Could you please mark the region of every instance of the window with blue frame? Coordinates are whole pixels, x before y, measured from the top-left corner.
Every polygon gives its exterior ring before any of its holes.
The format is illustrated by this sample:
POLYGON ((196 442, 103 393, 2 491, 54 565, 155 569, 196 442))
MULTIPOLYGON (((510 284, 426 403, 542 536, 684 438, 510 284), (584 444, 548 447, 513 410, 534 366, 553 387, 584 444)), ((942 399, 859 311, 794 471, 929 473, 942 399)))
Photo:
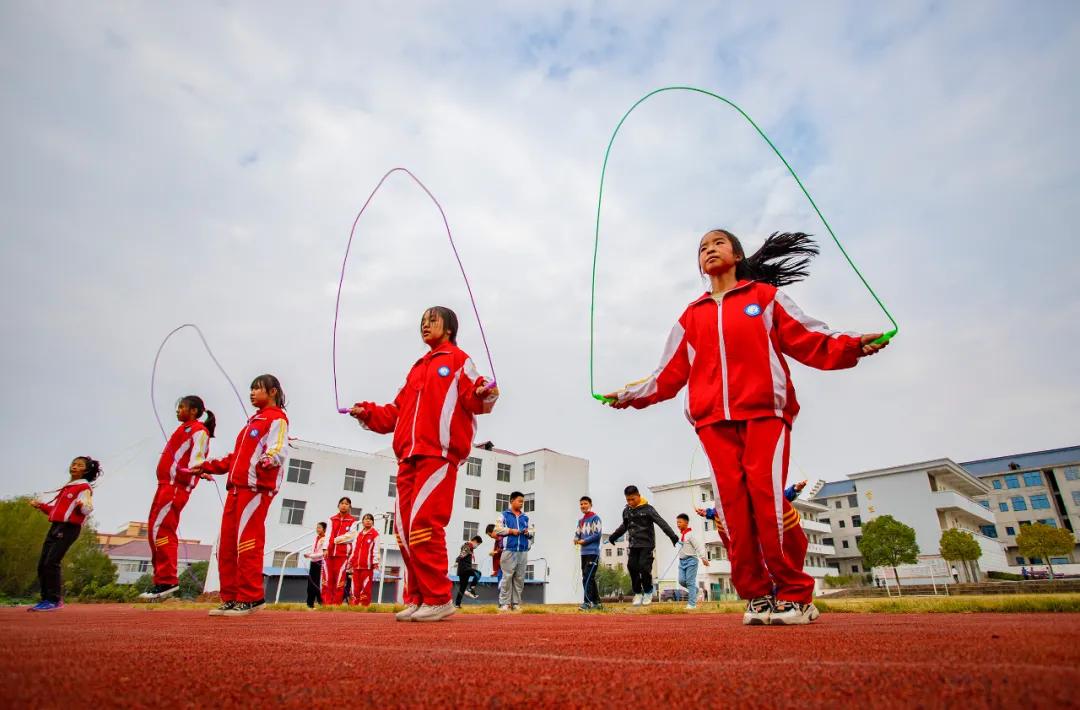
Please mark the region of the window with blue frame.
POLYGON ((1024 565, 1025 563, 1025 558, 1021 556, 1017 556, 1016 558, 1015 556, 1016 563, 1019 565, 1024 565))
POLYGON ((1031 557, 1030 559, 1030 563, 1034 565, 1035 564, 1042 564, 1042 560, 1041 557, 1031 557))
POLYGON ((1036 471, 1031 472, 1027 472, 1023 474, 1024 486, 1037 486, 1042 485, 1042 477, 1040 473, 1036 471))
POLYGON ((1076 466, 1069 466, 1064 469, 1064 472, 1066 480, 1080 480, 1080 467, 1076 466))
POLYGON ((1037 522, 1047 526, 1056 528, 1057 526, 1056 520, 1052 518, 1042 519, 1037 522))
POLYGON ((1002 483, 1001 479, 993 479, 992 484, 994 489, 998 490, 1002 489, 1002 483))
POLYGON ((1022 511, 1027 510, 1027 504, 1024 498, 1019 496, 1012 498, 1012 509, 1015 511, 1022 511))
POLYGON ((994 538, 998 537, 995 525, 984 525, 980 527, 981 533, 987 537, 994 538))
POLYGON ((1006 529, 1006 535, 1011 536, 1015 536, 1015 528, 1011 526, 1006 526, 1005 531, 1006 529))
POLYGON ((1019 488, 1020 486, 1019 478, 1016 474, 1005 475, 1005 480, 1007 488, 1012 489, 1019 488))
POLYGON ((985 509, 989 510, 990 508, 990 502, 984 499, 979 501, 979 504, 983 506, 985 509))
POLYGON ((1030 497, 1031 505, 1032 509, 1036 510, 1043 509, 1051 509, 1047 494, 1038 494, 1030 497))
POLYGON ((1074 505, 1080 506, 1080 490, 1072 492, 1072 497, 1074 505))
POLYGON ((998 506, 1000 512, 1006 512, 1009 510, 1007 502, 999 502, 998 506))
POLYGON ((1054 557, 1049 559, 1052 564, 1068 564, 1070 560, 1066 557, 1054 557))

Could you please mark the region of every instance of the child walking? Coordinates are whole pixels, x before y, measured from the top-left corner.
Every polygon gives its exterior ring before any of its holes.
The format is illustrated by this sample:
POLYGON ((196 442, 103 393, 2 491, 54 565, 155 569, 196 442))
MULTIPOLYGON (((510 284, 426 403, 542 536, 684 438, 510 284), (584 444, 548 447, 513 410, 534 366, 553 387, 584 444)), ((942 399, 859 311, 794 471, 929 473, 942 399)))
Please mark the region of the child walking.
POLYGON ((804 279, 809 260, 818 249, 805 233, 771 235, 751 257, 746 257, 740 241, 727 229, 707 231, 698 244, 698 271, 709 280, 709 290, 689 305, 671 331, 659 367, 647 378, 609 395, 615 408, 644 408, 673 397, 687 385, 686 410, 710 462, 731 542, 732 581, 741 597, 748 600, 743 622, 747 624, 806 624, 817 618, 819 612, 812 603, 813 579, 802 571, 802 562, 790 559, 784 551, 784 535, 804 535, 798 525, 785 532, 785 519, 791 507, 783 495, 788 466, 791 426, 799 410, 785 356, 819 369, 848 368, 887 345, 874 342, 881 334, 843 334, 806 315, 779 287, 804 279))
POLYGON ((42 547, 37 568, 40 588, 41 600, 27 611, 36 612, 56 611, 63 608, 61 564, 65 554, 78 537, 85 519, 93 511, 92 489, 91 484, 102 474, 99 462, 87 456, 75 457, 69 467, 69 482, 59 490, 49 502, 31 501, 30 505, 47 515, 51 524, 42 547))
POLYGON ((370 606, 372 599, 374 572, 379 567, 380 561, 378 549, 378 541, 379 533, 374 527, 374 516, 369 513, 362 515, 362 523, 353 543, 348 565, 351 571, 350 605, 362 605, 366 607, 370 606))
POLYGON ((500 392, 480 376, 471 358, 457 346, 458 318, 450 308, 435 306, 423 312, 419 333, 429 352, 415 362, 394 401, 386 406, 364 401, 356 404, 349 412, 366 428, 377 433, 393 433, 393 447, 398 463, 395 529, 407 574, 403 597, 407 607, 395 616, 400 621, 439 621, 454 613, 445 542, 445 527, 451 518, 458 465, 470 452, 476 431, 475 416, 491 412, 500 392))
POLYGON ((265 602, 262 578, 266 514, 273 498, 279 490, 288 455, 288 419, 285 412, 286 401, 279 379, 270 373, 255 377, 250 386, 250 400, 256 411, 238 435, 232 452, 223 458, 210 460, 190 469, 196 474, 227 474, 227 494, 220 532, 218 558, 222 605, 210 611, 212 616, 240 616, 249 614, 261 608, 265 602))
POLYGON ((678 537, 668 524, 640 493, 636 486, 630 485, 624 489, 626 505, 622 513, 622 522, 609 537, 609 542, 615 543, 624 533, 628 534, 629 547, 627 568, 630 575, 634 595, 632 606, 651 605, 654 592, 652 574, 655 545, 654 525, 659 526, 674 545, 678 544, 678 537))
POLYGON ((176 415, 179 425, 168 440, 159 460, 156 472, 158 484, 148 517, 148 538, 153 568, 153 587, 139 597, 143 599, 153 601, 167 598, 179 591, 178 564, 178 527, 180 515, 200 477, 192 473, 189 468, 199 466, 208 458, 209 440, 214 436, 216 417, 206 407, 202 399, 194 395, 186 395, 177 402, 176 415), (205 424, 199 420, 206 416, 205 424))
POLYGON ((691 610, 696 609, 698 592, 697 579, 699 560, 706 566, 710 564, 707 554, 701 542, 689 526, 689 518, 687 514, 679 514, 676 519, 677 527, 680 532, 679 566, 678 581, 688 592, 688 601, 686 609, 691 610))

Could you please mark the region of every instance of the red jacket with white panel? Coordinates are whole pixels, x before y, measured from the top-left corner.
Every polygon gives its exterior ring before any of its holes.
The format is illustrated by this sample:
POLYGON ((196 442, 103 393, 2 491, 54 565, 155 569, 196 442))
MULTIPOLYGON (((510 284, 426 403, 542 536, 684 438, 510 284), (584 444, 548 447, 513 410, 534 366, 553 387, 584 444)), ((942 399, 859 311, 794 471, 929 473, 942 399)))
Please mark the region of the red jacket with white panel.
POLYGON ((365 530, 361 527, 354 542, 349 561, 349 567, 355 569, 376 569, 379 563, 378 548, 377 542, 379 534, 374 527, 365 530))
POLYGON ((196 420, 189 422, 181 423, 168 440, 157 465, 157 479, 159 484, 172 484, 191 492, 200 478, 186 471, 190 468, 202 464, 206 461, 209 445, 208 429, 200 422, 196 420))
POLYGON ((455 466, 470 453, 476 429, 475 415, 490 413, 498 396, 490 394, 482 399, 475 395, 477 385, 484 382, 470 357, 457 346, 447 342, 421 357, 410 370, 405 383, 392 403, 383 406, 368 402, 357 403, 364 409, 359 419, 365 428, 380 433, 394 433, 393 448, 399 462, 415 456, 442 457, 455 466))
POLYGON ((328 530, 322 546, 323 558, 348 557, 351 551, 351 546, 357 535, 356 527, 359 523, 356 518, 349 514, 337 513, 330 517, 328 530))
POLYGON ((52 500, 47 503, 37 502, 33 505, 47 515, 50 522, 65 522, 81 525, 93 509, 91 484, 81 479, 69 483, 62 488, 52 500))
POLYGON ((715 300, 708 292, 689 304, 670 333, 659 367, 648 378, 632 384, 619 393, 619 400, 639 409, 672 398, 686 385, 685 414, 696 429, 721 421, 744 420, 777 416, 791 425, 799 410, 785 355, 817 369, 840 369, 855 366, 862 351, 859 334, 841 333, 806 315, 786 294, 769 284, 744 280, 715 300))
POLYGON ((274 406, 268 406, 256 412, 237 436, 233 452, 220 459, 208 460, 201 469, 214 474, 228 473, 227 488, 233 487, 272 492, 276 494, 279 489, 288 455, 288 420, 284 411, 274 406))

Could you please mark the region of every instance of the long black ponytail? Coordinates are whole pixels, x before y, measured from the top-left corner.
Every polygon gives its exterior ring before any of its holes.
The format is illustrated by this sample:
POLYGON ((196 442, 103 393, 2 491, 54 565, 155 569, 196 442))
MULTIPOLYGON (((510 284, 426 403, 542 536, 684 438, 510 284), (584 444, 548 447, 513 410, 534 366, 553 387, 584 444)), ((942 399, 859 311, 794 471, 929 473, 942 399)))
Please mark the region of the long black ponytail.
POLYGON ((82 478, 89 483, 92 483, 100 477, 102 473, 100 462, 88 456, 79 456, 76 458, 83 460, 86 466, 86 470, 82 478))
POLYGON ((199 396, 193 395, 188 395, 181 398, 179 403, 184 404, 197 411, 197 418, 201 418, 205 414, 205 420, 204 424, 210 438, 214 437, 216 426, 216 418, 212 411, 206 409, 204 402, 199 396))
POLYGON ((815 241, 808 234, 800 232, 790 233, 772 233, 755 253, 747 257, 739 239, 726 229, 715 229, 710 231, 724 234, 731 242, 734 254, 739 258, 736 268, 736 278, 740 280, 754 280, 780 287, 801 281, 808 276, 808 267, 812 258, 820 253, 815 241))

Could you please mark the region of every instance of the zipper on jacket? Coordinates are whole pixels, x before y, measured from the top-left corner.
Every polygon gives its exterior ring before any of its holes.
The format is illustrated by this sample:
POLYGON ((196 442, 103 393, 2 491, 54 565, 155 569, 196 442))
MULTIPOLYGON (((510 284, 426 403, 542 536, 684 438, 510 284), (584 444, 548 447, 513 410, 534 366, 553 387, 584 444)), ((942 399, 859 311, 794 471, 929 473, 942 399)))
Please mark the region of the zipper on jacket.
POLYGON ((723 326, 723 305, 724 299, 728 292, 721 294, 719 300, 716 300, 718 312, 717 324, 718 328, 718 338, 721 373, 721 382, 723 399, 724 417, 727 421, 731 419, 728 394, 727 369, 726 351, 723 326))

